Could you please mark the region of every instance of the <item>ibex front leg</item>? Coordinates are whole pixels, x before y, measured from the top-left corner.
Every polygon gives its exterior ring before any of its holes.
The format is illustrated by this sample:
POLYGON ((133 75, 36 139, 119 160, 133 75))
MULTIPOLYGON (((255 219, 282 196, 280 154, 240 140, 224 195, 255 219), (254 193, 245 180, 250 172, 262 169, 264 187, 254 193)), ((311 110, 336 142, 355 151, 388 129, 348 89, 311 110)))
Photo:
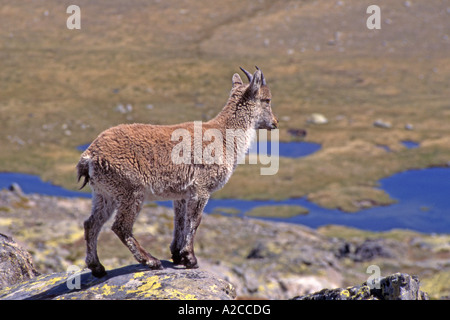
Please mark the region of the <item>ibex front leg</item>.
POLYGON ((185 239, 185 226, 187 206, 187 201, 183 199, 181 200, 176 200, 173 202, 174 212, 175 213, 174 218, 174 222, 173 239, 170 248, 172 255, 172 259, 175 265, 179 265, 183 264, 182 259, 180 252, 184 245, 185 239))
POLYGON ((174 238, 171 246, 172 256, 175 264, 181 264, 186 266, 186 268, 198 268, 197 260, 194 253, 194 239, 197 229, 200 224, 203 210, 208 201, 209 197, 203 197, 199 198, 195 197, 186 201, 183 208, 183 201, 177 201, 175 208, 175 223, 174 238), (184 220, 181 215, 185 207, 185 211, 184 220))

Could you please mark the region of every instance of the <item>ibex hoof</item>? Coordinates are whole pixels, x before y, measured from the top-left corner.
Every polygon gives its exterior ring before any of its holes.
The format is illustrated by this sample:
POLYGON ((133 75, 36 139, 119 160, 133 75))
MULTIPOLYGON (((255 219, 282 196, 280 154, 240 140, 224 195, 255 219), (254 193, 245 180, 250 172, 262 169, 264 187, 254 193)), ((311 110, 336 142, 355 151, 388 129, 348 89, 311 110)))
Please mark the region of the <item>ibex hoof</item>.
POLYGON ((101 278, 107 275, 107 274, 104 267, 101 265, 99 266, 93 267, 89 267, 89 268, 91 271, 93 276, 97 278, 101 278))
POLYGON ((146 266, 153 270, 162 270, 163 268, 161 261, 157 259, 153 259, 155 260, 150 260, 144 263, 146 266))
POLYGON ((172 260, 175 266, 176 265, 181 265, 183 264, 182 261, 183 260, 180 254, 178 253, 173 253, 172 256, 172 260))
POLYGON ((194 269, 198 268, 198 265, 197 260, 195 256, 191 256, 188 254, 181 254, 177 253, 179 254, 174 254, 172 255, 172 259, 175 265, 183 265, 188 269, 194 269))
POLYGON ((185 262, 185 267, 188 269, 195 269, 199 268, 197 261, 196 261, 193 263, 189 261, 186 264, 185 262))

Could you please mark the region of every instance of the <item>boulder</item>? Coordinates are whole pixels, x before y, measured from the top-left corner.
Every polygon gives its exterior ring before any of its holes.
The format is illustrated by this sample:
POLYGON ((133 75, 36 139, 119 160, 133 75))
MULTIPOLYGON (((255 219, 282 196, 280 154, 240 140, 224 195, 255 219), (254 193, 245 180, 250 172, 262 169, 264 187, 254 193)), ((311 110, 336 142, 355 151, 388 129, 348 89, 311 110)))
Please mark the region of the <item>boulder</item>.
POLYGON ((356 262, 369 261, 378 257, 385 258, 393 258, 397 255, 393 248, 395 248, 395 243, 390 243, 384 239, 367 239, 363 242, 358 244, 354 244, 349 242, 344 242, 336 254, 336 257, 340 259, 344 258, 348 258, 356 262))
POLYGON ((9 190, 17 195, 21 197, 25 196, 24 195, 23 191, 19 184, 14 182, 14 183, 11 184, 8 189, 9 190))
POLYGON ((4 288, 34 277, 38 275, 38 273, 33 265, 32 258, 30 254, 15 242, 12 238, 0 233, 0 290, 4 288))
POLYGON ((286 131, 290 134, 290 135, 294 137, 303 138, 307 136, 307 131, 304 129, 297 129, 291 128, 286 131))
POLYGON ((378 120, 374 121, 373 125, 376 127, 381 128, 388 129, 392 128, 392 124, 389 122, 388 122, 380 119, 376 119, 378 120))
POLYGON ((93 277, 88 269, 72 273, 55 273, 39 276, 11 287, 0 290, 0 300, 47 300, 52 299, 59 300, 63 299, 80 300, 213 300, 230 300, 236 297, 235 289, 233 285, 204 270, 177 269, 169 261, 163 261, 164 270, 151 270, 144 266, 138 265, 131 265, 109 271, 105 277, 99 278, 93 277))
POLYGON ((378 283, 370 285, 366 282, 361 285, 346 288, 324 289, 318 292, 293 298, 293 300, 429 300, 428 294, 420 290, 420 282, 417 277, 402 273, 397 273, 380 279, 378 283))
POLYGON ((313 124, 324 124, 328 123, 328 119, 323 115, 318 113, 314 113, 310 115, 309 115, 307 119, 307 122, 313 124))

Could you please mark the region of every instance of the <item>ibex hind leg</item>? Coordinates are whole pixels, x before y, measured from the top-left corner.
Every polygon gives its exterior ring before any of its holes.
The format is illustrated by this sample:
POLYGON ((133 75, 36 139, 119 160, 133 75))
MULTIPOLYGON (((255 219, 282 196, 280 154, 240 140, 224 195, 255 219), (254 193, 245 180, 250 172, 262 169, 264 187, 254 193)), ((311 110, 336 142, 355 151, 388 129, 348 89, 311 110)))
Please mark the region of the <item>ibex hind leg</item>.
POLYGON ((102 277, 106 275, 105 267, 100 262, 97 252, 97 242, 99 234, 103 225, 111 216, 114 211, 114 201, 100 194, 93 194, 92 209, 91 215, 84 223, 85 237, 87 250, 86 251, 86 265, 92 272, 95 277, 102 277))
POLYGON ((125 201, 123 200, 119 203, 114 223, 112 227, 113 231, 128 248, 138 262, 151 268, 152 269, 162 269, 162 265, 160 261, 143 249, 137 240, 133 237, 132 231, 134 223, 142 207, 143 199, 129 199, 125 201))

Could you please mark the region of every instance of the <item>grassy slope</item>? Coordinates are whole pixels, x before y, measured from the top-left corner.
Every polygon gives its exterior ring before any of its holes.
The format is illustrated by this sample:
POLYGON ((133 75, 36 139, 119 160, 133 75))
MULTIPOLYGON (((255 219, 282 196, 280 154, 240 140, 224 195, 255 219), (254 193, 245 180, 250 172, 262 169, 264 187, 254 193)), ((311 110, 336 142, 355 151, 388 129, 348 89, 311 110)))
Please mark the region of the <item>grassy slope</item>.
POLYGON ((91 141, 104 129, 123 122, 174 123, 189 120, 207 120, 214 116, 226 101, 233 73, 241 66, 251 69, 254 64, 262 67, 272 89, 274 109, 280 118, 280 138, 287 141, 292 138, 286 133, 288 128, 304 128, 308 130, 307 140, 322 143, 323 149, 314 155, 300 160, 280 159, 280 171, 274 176, 261 176, 257 165, 241 165, 227 186, 214 196, 249 198, 277 198, 305 196, 322 205, 350 211, 358 210, 357 200, 370 200, 374 203, 390 203, 389 196, 376 189, 378 179, 406 169, 446 164, 450 159, 450 102, 450 52, 449 15, 442 1, 429 1, 405 6, 403 0, 380 4, 382 12, 382 30, 369 30, 365 27, 366 5, 358 1, 347 1, 342 5, 332 1, 225 1, 202 4, 197 1, 135 1, 78 1, 82 14, 81 30, 67 30, 65 10, 70 1, 17 2, 0 5, 0 170, 33 173, 71 189, 76 188, 74 167, 79 157, 75 147, 91 141), (331 122, 323 126, 306 124, 307 115, 315 112, 323 113, 331 122), (403 140, 421 141, 421 148, 408 150, 399 143, 403 140), (380 118, 393 124, 391 129, 374 128, 373 122, 380 118), (115 111, 118 104, 131 104, 134 110, 125 114, 115 111), (376 145, 388 145, 393 152, 387 153, 376 145), (404 130, 406 123, 414 124, 414 131, 404 130))

